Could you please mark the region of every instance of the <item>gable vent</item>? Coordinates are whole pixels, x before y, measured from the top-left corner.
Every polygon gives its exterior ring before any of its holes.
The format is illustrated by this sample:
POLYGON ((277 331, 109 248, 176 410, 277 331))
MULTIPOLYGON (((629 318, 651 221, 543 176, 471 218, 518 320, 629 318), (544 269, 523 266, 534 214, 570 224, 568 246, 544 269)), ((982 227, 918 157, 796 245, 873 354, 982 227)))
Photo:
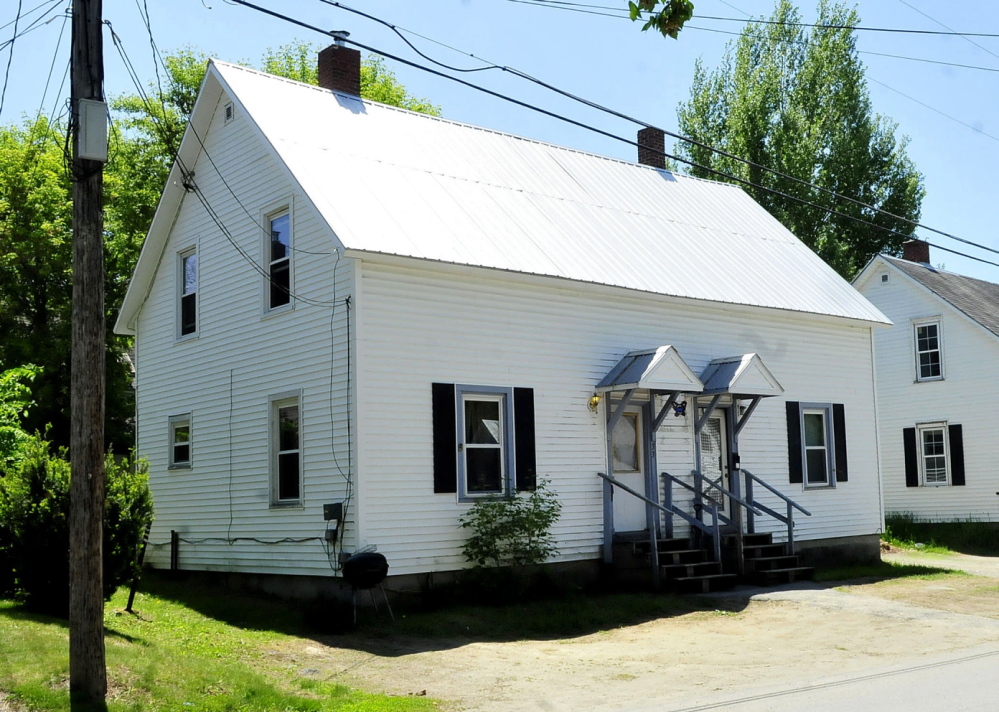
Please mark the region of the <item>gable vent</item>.
POLYGON ((227 124, 233 120, 234 116, 234 107, 232 102, 229 102, 224 105, 224 123, 227 124))

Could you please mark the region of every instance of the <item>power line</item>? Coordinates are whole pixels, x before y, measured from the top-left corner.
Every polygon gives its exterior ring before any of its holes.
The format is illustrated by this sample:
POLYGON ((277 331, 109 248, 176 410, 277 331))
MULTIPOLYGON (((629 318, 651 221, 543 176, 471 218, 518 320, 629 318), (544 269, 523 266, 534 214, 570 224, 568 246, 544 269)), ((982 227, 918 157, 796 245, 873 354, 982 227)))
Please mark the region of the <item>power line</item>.
POLYGON ((18 0, 18 5, 17 12, 14 23, 13 35, 9 47, 9 54, 4 79, 2 92, 0 92, 0 117, 2 115, 5 98, 13 56, 14 42, 18 35, 18 26, 22 13, 22 0, 18 0))
MULTIPOLYGON (((927 18, 933 22, 943 27, 947 30, 953 32, 953 29, 925 12, 914 6, 905 0, 898 0, 904 5, 927 18)), ((962 37, 969 43, 996 58, 999 59, 999 55, 966 36, 962 37)))
MULTIPOLYGON (((647 128, 656 129, 673 138, 690 144, 798 184, 877 212, 942 236, 997 254, 999 251, 936 229, 861 201, 761 164, 752 161, 685 136, 659 128, 618 111, 568 92, 511 67, 489 63, 489 65, 475 70, 496 69, 510 73, 589 107, 647 128)), ((430 58, 412 45, 401 33, 399 28, 385 20, 348 7, 334 0, 319 0, 322 2, 370 19, 389 27, 422 57, 426 58, 439 66, 460 71, 474 71, 458 69, 430 58)), ((764 186, 751 183, 746 184, 766 190, 764 186)), ((690 165, 707 170, 708 168, 691 163, 690 165)), ((727 173, 715 172, 719 175, 734 177, 727 173)), ((452 47, 452 50, 466 54, 452 47)))
MULTIPOLYGON (((105 21, 111 33, 113 42, 138 93, 162 141, 179 167, 184 177, 184 189, 195 195, 204 208, 209 217, 216 225, 221 233, 248 265, 269 282, 274 283, 271 275, 250 255, 240 246, 222 219, 200 187, 194 182, 193 173, 185 164, 179 153, 179 146, 174 146, 174 139, 164 127, 152 106, 152 102, 143 88, 133 64, 128 57, 120 38, 114 31, 109 22, 105 21)), ((209 155, 204 143, 190 122, 189 129, 201 146, 204 153, 218 174, 223 183, 239 204, 246 210, 209 155)), ((330 307, 334 304, 303 296, 278 284, 280 289, 287 292, 290 298, 303 303, 319 307, 330 307)))
MULTIPOLYGON (((635 147, 640 147, 637 142, 514 98, 433 69, 346 38, 339 38, 343 41, 365 50, 449 80, 561 121, 635 147)), ((810 201, 701 165, 658 150, 652 150, 657 154, 711 173, 735 182, 754 187, 805 205, 822 210, 829 214, 845 218, 906 239, 911 239, 913 235, 903 233, 810 201)), ((335 36, 331 32, 275 11, 254 4, 245 0, 231 0, 232 3, 244 6, 328 36, 335 36)), ((950 249, 941 247, 940 249, 999 267, 998 263, 975 257, 950 249)), ((999 251, 954 237, 959 241, 999 254, 999 251)), ((945 233, 929 228, 924 228, 945 236, 953 237, 945 233)), ((905 220, 884 211, 880 211, 892 217, 905 220)), ((641 122, 636 122, 651 128, 657 128, 641 122)))
MULTIPOLYGON (((873 27, 858 25, 826 24, 798 22, 789 22, 752 18, 748 19, 705 15, 695 15, 699 20, 748 23, 791 27, 841 30, 846 29, 871 32, 942 36, 999 38, 999 33, 960 32, 948 29, 947 31, 873 27)), ((630 20, 627 9, 623 8, 557 0, 507 0, 511 2, 555 9, 569 10, 602 16, 621 17, 630 20), (609 15, 594 10, 605 10, 616 14, 609 15)))

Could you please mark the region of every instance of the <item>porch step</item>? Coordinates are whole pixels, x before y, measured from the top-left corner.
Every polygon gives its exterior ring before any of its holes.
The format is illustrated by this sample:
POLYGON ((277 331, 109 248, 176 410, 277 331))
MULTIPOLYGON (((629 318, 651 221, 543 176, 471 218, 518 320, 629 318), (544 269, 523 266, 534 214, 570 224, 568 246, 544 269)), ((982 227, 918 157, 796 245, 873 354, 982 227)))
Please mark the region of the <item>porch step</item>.
POLYGON ((757 572, 773 570, 786 570, 798 568, 799 560, 797 556, 787 555, 782 554, 777 556, 755 557, 746 556, 745 565, 747 575, 757 572))
POLYGON ((777 543, 778 544, 771 543, 765 544, 744 545, 744 555, 747 560, 754 559, 782 556, 786 554, 786 548, 785 544, 777 543))
POLYGON ((660 565, 660 572, 663 578, 668 579, 680 579, 705 578, 723 573, 719 563, 710 561, 703 561, 695 563, 660 565))
POLYGON ((730 589, 738 583, 738 576, 731 574, 720 573, 698 576, 680 577, 669 580, 667 584, 677 593, 705 593, 730 589))
POLYGON ((757 571, 750 575, 748 575, 753 583, 760 586, 771 586, 798 581, 812 580, 815 571, 813 567, 808 567, 794 566, 796 567, 770 569, 757 571))

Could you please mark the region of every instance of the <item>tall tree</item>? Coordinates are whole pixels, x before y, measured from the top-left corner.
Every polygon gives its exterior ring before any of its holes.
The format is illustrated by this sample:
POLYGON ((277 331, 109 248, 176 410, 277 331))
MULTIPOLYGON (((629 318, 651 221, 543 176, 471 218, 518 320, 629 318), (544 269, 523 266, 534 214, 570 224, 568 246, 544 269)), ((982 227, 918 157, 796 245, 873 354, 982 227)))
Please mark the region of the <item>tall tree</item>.
POLYGON ((753 184, 743 186, 753 197, 843 276, 849 278, 879 252, 898 253, 902 244, 913 232, 925 192, 921 175, 906 154, 907 137, 896 137, 897 124, 873 111, 852 28, 860 21, 856 12, 843 5, 820 0, 815 28, 805 31, 799 11, 787 0, 779 0, 768 24, 750 23, 728 50, 720 66, 710 73, 697 64, 689 101, 678 107, 680 130, 685 136, 758 165, 750 165, 693 144, 677 142, 676 155, 697 164, 689 170, 692 175, 724 181, 726 173, 753 184), (764 166, 871 206, 865 207, 760 168, 764 166))

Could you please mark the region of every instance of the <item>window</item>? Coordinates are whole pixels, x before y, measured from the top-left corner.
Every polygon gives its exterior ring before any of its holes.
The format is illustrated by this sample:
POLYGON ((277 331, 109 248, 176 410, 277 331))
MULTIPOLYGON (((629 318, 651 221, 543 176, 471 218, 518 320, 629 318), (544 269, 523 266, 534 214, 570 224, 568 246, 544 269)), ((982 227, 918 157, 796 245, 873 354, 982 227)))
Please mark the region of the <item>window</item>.
POLYGON ((919 463, 922 480, 924 485, 946 485, 948 481, 948 463, 946 441, 946 426, 942 424, 921 425, 917 428, 920 447, 920 456, 919 463))
POLYGON ((789 478, 790 483, 802 483, 806 488, 835 487, 837 482, 848 482, 847 445, 844 405, 840 404, 814 403, 803 403, 788 401, 786 405, 787 419, 789 478))
POLYGON ((939 321, 914 322, 915 353, 917 378, 918 381, 938 380, 943 379, 941 351, 941 330, 939 321))
POLYGON ((965 485, 965 474, 963 444, 963 430, 961 424, 949 424, 945 422, 930 422, 903 429, 903 437, 906 486, 913 487, 961 486, 965 485))
POLYGON ((291 289, 291 225, 290 214, 287 210, 281 213, 272 215, 267 219, 269 236, 269 259, 268 274, 269 278, 268 299, 269 309, 275 309, 289 304, 291 289))
POLYGON ((271 399, 271 484, 273 505, 297 505, 301 503, 301 442, 300 399, 297 394, 292 396, 281 396, 271 399))
POLYGON ((514 492, 533 489, 536 483, 535 463, 534 392, 532 388, 515 388, 434 383, 432 388, 434 489, 435 493, 457 493, 459 500, 464 501, 487 495, 506 495, 514 492))
POLYGON ((168 465, 170 469, 179 468, 190 468, 192 464, 191 421, 191 414, 184 414, 169 417, 169 442, 168 465))
POLYGON ((831 449, 829 441, 828 408, 802 408, 802 434, 804 457, 804 473, 806 486, 824 486, 831 485, 830 474, 833 470, 831 456, 831 449))
POLYGON ((197 333, 197 299, 198 277, 198 261, 196 249, 191 249, 179 254, 180 269, 179 300, 179 336, 183 338, 197 333))
POLYGON ((622 414, 615 427, 612 434, 612 448, 614 472, 639 472, 642 468, 640 426, 640 415, 636 412, 627 412, 622 414))

